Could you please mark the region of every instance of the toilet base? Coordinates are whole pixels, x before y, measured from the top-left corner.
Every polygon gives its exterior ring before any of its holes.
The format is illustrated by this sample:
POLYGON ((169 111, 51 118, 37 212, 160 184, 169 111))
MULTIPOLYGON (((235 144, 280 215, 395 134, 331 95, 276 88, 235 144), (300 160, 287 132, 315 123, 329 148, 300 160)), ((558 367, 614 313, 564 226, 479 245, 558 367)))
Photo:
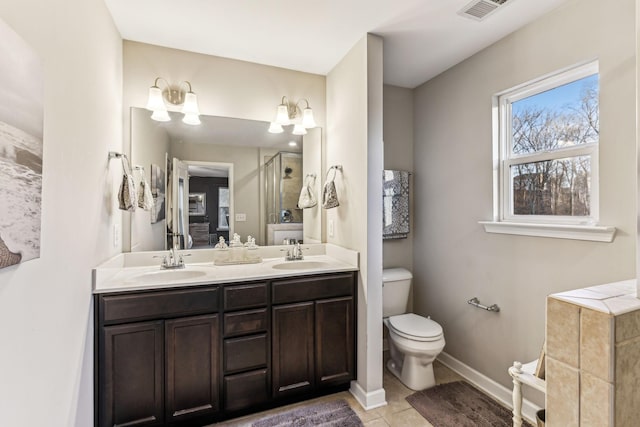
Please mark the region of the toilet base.
POLYGON ((391 357, 386 364, 388 370, 402 382, 405 386, 414 391, 418 391, 430 388, 436 385, 432 362, 425 366, 425 365, 417 363, 398 363, 391 357))

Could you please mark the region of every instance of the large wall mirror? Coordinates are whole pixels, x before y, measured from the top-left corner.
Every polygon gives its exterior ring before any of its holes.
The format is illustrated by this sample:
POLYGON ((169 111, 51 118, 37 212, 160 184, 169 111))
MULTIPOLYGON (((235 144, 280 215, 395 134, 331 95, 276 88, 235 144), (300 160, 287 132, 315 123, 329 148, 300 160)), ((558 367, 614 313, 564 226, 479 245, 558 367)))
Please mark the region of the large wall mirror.
POLYGON ((322 137, 320 128, 310 129, 305 136, 292 135, 289 128, 280 134, 268 134, 269 122, 210 116, 201 116, 202 125, 193 126, 182 124, 180 114, 170 113, 172 120, 168 122, 153 122, 147 109, 132 107, 131 112, 131 160, 150 181, 151 170, 164 172, 166 195, 158 194, 156 209, 151 212, 137 210, 131 214, 131 251, 166 250, 176 234, 181 248, 212 248, 222 236, 227 240, 235 233, 240 234, 244 242, 250 234, 259 245, 281 244, 286 237, 307 242, 322 242, 321 208, 319 204, 312 208, 301 209, 296 205, 303 185, 310 184, 319 198, 322 169, 322 137))

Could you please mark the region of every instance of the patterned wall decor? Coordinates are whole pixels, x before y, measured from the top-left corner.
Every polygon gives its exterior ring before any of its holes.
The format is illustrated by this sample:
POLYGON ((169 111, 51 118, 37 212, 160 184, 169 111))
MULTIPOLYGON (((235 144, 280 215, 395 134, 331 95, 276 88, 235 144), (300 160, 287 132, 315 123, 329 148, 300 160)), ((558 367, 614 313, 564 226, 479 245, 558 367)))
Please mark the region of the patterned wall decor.
POLYGON ((43 151, 43 88, 44 74, 42 64, 36 52, 16 33, 0 19, 0 230, 0 269, 40 257, 41 221, 41 203, 43 151))

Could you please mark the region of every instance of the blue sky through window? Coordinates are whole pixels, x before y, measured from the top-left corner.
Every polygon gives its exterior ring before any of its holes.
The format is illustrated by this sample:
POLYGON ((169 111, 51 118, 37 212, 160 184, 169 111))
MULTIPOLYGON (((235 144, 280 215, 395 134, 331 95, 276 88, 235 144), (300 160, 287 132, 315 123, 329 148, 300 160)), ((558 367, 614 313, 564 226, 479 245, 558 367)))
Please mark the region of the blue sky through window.
POLYGON ((591 87, 598 88, 598 73, 575 81, 520 100, 512 103, 512 111, 515 116, 525 109, 532 108, 554 110, 562 111, 571 108, 576 108, 580 105, 582 92, 584 88, 591 87))

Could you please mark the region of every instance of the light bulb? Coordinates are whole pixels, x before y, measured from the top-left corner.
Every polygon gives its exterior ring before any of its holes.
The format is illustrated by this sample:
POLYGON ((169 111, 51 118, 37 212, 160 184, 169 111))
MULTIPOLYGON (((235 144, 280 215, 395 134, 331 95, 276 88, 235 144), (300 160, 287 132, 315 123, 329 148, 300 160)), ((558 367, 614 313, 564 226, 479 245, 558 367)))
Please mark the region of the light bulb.
POLYGON ((152 86, 149 90, 148 102, 146 108, 151 111, 166 111, 167 109, 162 97, 162 92, 160 88, 156 86, 152 86))
POLYGON ((290 124, 290 122, 287 105, 283 104, 282 104, 278 106, 277 111, 275 122, 276 123, 282 126, 285 126, 290 124))
POLYGON ((315 121, 314 118, 312 108, 308 107, 303 110, 303 112, 302 125, 307 129, 311 128, 315 128, 317 126, 315 121))
POLYGON ((151 116, 151 119, 156 120, 154 121, 165 122, 170 121, 171 119, 168 113, 165 108, 165 110, 155 110, 151 116))
POLYGON ((283 129, 281 125, 275 122, 271 122, 268 131, 270 133, 275 133, 273 134, 282 133, 283 131, 283 129))
POLYGON ((183 123, 191 125, 200 125, 201 123, 200 119, 198 114, 190 113, 186 114, 185 114, 182 120, 183 123))
POLYGON ((292 134, 297 135, 306 135, 307 133, 305 127, 300 124, 295 124, 293 129, 292 134))

